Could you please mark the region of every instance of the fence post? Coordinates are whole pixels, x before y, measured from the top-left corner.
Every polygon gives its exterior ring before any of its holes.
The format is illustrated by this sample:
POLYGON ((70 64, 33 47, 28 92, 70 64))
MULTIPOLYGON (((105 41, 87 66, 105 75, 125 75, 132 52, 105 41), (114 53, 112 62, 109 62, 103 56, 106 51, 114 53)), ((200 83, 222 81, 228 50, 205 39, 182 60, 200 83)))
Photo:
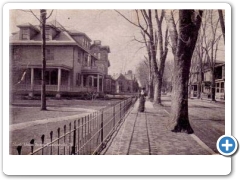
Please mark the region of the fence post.
POLYGON ((115 106, 113 106, 113 128, 115 128, 115 106))
POLYGON ((21 155, 22 146, 17 146, 18 155, 21 155))
POLYGON ((58 156, 60 153, 60 149, 59 144, 60 146, 60 139, 59 141, 60 135, 60 128, 57 129, 58 137, 58 156))
POLYGON ((124 99, 124 101, 123 114, 124 117, 125 115, 126 107, 125 106, 126 104, 124 99))
POLYGON ((80 143, 80 119, 78 119, 78 140, 77 138, 78 145, 77 152, 79 156, 80 143))
POLYGON ((121 106, 121 101, 120 104, 120 122, 121 120, 121 111, 122 107, 121 106))
POLYGON ((33 138, 30 142, 31 146, 31 152, 33 155, 34 145, 34 140, 33 138))
POLYGON ((75 155, 76 141, 76 119, 74 122, 74 127, 73 136, 73 140, 72 153, 70 154, 75 155))
POLYGON ((43 149, 45 136, 44 133, 41 137, 42 145, 42 155, 44 155, 44 147, 43 149))
POLYGON ((103 109, 101 112, 101 145, 103 142, 103 109))
POLYGON ((84 146, 83 153, 86 154, 87 148, 86 149, 87 136, 86 138, 87 134, 87 116, 85 116, 84 121, 84 146))
POLYGON ((66 153, 66 125, 64 125, 64 156, 66 153))
POLYGON ((53 131, 50 132, 50 138, 51 144, 50 148, 51 147, 50 153, 52 156, 53 149, 52 145, 53 137, 53 131))
POLYGON ((69 156, 71 153, 71 123, 69 123, 69 156))

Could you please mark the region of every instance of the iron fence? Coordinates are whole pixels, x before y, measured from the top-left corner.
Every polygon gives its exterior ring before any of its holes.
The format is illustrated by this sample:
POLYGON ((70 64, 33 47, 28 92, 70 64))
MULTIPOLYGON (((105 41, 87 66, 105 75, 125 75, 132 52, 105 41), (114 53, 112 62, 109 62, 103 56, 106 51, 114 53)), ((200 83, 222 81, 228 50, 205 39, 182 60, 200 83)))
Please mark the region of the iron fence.
POLYGON ((30 142, 28 146, 17 146, 17 151, 18 155, 28 154, 29 155, 88 155, 99 154, 104 147, 106 142, 113 133, 118 126, 125 117, 131 106, 135 103, 136 99, 135 97, 131 97, 109 108, 104 108, 97 112, 92 113, 86 116, 79 119, 73 121, 73 122, 63 126, 63 128, 57 128, 57 132, 55 136, 52 130, 47 137, 44 133, 41 137, 40 143, 37 144, 33 138, 30 142), (23 148, 27 148, 23 152, 23 148))

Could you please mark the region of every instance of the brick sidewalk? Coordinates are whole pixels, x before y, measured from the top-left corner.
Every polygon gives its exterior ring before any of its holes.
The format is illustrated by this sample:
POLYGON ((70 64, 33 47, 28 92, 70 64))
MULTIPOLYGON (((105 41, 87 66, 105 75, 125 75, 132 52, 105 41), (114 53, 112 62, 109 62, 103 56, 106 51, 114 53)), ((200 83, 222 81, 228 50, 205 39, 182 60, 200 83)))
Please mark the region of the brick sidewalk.
POLYGON ((146 109, 144 113, 140 113, 137 111, 138 107, 138 100, 132 110, 110 142, 108 143, 106 148, 102 152, 102 154, 109 155, 207 155, 215 153, 193 134, 194 135, 189 135, 185 133, 173 133, 168 127, 169 115, 163 108, 159 108, 153 107, 152 103, 148 101, 146 103, 146 109))

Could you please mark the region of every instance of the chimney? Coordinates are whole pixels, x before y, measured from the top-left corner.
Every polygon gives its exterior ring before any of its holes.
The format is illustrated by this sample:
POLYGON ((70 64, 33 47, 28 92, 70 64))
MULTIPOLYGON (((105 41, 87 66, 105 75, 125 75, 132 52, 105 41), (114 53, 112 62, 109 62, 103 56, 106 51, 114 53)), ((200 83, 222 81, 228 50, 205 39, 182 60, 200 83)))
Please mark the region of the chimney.
POLYGON ((128 70, 128 74, 132 74, 132 70, 128 70))
POLYGON ((94 40, 94 45, 101 45, 101 41, 99 40, 94 40))

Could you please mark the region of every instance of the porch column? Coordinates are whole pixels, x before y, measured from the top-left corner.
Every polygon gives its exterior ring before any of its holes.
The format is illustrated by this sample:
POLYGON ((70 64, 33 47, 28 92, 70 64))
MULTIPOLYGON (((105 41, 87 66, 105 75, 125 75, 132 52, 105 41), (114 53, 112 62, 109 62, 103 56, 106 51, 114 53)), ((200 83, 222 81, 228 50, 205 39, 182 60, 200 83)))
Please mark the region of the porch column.
POLYGON ((104 90, 104 76, 102 76, 102 93, 104 90))
POLYGON ((91 55, 89 53, 88 58, 88 65, 90 68, 91 64, 91 55))
POLYGON ((60 98, 58 97, 60 97, 60 93, 61 79, 61 68, 58 68, 58 84, 56 97, 60 98))
POLYGON ((34 86, 34 68, 31 68, 31 89, 33 92, 34 86))
POLYGON ((68 73, 68 91, 70 91, 71 82, 70 71, 68 73))
POLYGON ((97 76, 97 92, 99 92, 99 73, 97 76))
POLYGON ((92 76, 92 87, 94 87, 94 76, 92 76))
POLYGON ((31 85, 30 89, 31 87, 31 89, 29 93, 29 96, 32 97, 34 96, 34 92, 33 94, 34 90, 34 68, 31 68, 31 83, 30 81, 31 85))
POLYGON ((81 76, 81 86, 82 88, 84 84, 83 83, 84 78, 83 77, 83 73, 81 76))

